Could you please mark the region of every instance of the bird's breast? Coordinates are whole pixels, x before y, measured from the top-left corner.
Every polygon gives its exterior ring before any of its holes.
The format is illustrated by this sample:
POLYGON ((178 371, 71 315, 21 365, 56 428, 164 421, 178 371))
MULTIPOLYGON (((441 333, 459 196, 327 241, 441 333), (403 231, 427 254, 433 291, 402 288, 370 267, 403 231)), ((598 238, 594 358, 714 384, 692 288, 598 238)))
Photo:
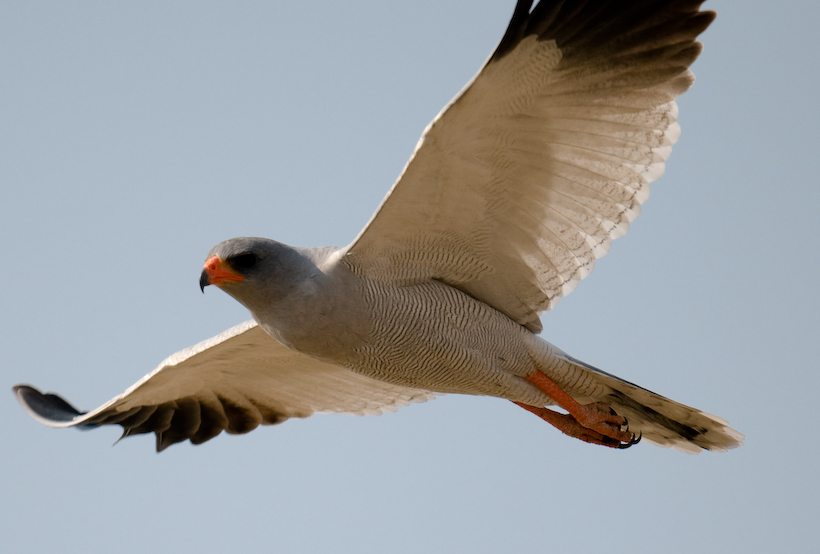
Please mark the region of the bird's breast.
POLYGON ((396 384, 442 392, 499 395, 508 388, 511 376, 533 366, 523 342, 527 331, 500 312, 452 287, 436 280, 423 283, 407 286, 391 286, 376 282, 368 282, 363 294, 369 316, 369 329, 365 340, 357 350, 357 364, 353 369, 368 376, 396 384))
POLYGON ((367 304, 358 287, 352 286, 346 281, 320 279, 315 282, 309 282, 261 312, 252 312, 254 318, 269 335, 288 347, 321 360, 347 366, 355 362, 356 353, 368 336, 371 325, 367 304))

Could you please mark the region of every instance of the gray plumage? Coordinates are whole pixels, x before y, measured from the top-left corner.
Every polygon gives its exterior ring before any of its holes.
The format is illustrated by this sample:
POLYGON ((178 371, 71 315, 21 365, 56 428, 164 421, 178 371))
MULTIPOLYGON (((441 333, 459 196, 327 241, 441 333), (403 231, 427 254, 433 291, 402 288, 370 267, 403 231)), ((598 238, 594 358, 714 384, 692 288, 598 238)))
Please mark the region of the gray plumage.
POLYGON ((263 238, 235 238, 215 246, 206 259, 219 261, 235 278, 217 284, 249 309, 254 320, 174 356, 134 386, 95 411, 83 415, 61 399, 26 386, 15 387, 19 399, 36 419, 56 427, 121 424, 127 435, 154 431, 158 450, 185 439, 198 444, 225 430, 234 434, 316 412, 376 414, 445 393, 497 396, 531 406, 553 406, 554 400, 526 378, 537 369, 580 403, 604 402, 629 420, 630 428, 654 443, 685 451, 724 450, 741 444, 742 436, 720 419, 677 403, 576 360, 532 333, 541 331, 539 316, 572 290, 636 217, 679 134, 675 99, 694 82, 688 67, 702 49, 695 39, 715 15, 698 11, 700 2, 671 0, 562 2, 544 0, 530 12, 532 2, 520 1, 501 43, 479 74, 429 125, 406 168, 362 233, 346 248, 296 248, 263 238))

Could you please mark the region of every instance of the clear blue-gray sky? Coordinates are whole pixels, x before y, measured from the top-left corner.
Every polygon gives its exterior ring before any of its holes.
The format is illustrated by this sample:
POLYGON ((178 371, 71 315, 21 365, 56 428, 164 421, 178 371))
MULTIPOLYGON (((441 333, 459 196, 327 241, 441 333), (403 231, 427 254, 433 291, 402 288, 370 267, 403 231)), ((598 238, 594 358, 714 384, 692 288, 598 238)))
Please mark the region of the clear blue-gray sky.
POLYGON ((808 551, 817 545, 820 442, 816 437, 818 374, 818 171, 820 3, 809 1, 714 0, 706 4, 719 18, 702 37, 706 50, 693 67, 698 82, 679 102, 682 135, 640 218, 574 293, 544 317, 544 337, 582 360, 725 419, 747 436, 746 446, 728 453, 691 456, 645 444, 619 452, 573 441, 511 403, 496 399, 449 396, 380 417, 319 416, 192 446, 186 443, 155 454, 152 434, 114 443, 119 427, 84 432, 48 429, 28 418, 9 390, 22 381, 63 395, 81 409, 91 409, 126 388, 170 354, 249 318, 243 307, 216 289, 201 295, 197 281, 206 251, 215 243, 237 235, 261 235, 299 246, 348 243, 364 225, 402 168, 424 127, 473 75, 501 38, 515 1, 308 2, 0 2, 0 249, 4 271, 0 293, 0 421, 0 551, 30 553, 271 551, 293 553, 528 552, 759 553, 808 551))

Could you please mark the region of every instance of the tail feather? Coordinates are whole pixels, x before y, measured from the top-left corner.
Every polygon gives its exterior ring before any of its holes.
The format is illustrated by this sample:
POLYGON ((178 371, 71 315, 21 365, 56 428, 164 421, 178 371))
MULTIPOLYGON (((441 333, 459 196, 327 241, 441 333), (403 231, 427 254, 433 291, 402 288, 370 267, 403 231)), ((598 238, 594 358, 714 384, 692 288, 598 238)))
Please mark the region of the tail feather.
POLYGON ((699 453, 701 449, 713 451, 723 451, 743 445, 744 435, 729 427, 726 420, 676 402, 582 362, 569 356, 565 356, 569 362, 591 373, 597 382, 605 386, 606 394, 589 400, 605 402, 619 414, 628 419, 630 431, 642 433, 643 439, 657 445, 688 453, 699 453))

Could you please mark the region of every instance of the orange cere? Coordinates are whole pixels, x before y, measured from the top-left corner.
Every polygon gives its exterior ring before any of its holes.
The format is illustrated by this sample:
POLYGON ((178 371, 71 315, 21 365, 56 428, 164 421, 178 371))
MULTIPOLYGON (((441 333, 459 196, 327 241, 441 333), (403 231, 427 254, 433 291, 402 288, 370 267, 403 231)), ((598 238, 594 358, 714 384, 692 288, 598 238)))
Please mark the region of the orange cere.
POLYGON ((246 279, 237 273, 228 265, 226 261, 217 256, 213 256, 207 260, 204 266, 204 270, 208 277, 209 284, 217 285, 226 281, 240 281, 246 279))

